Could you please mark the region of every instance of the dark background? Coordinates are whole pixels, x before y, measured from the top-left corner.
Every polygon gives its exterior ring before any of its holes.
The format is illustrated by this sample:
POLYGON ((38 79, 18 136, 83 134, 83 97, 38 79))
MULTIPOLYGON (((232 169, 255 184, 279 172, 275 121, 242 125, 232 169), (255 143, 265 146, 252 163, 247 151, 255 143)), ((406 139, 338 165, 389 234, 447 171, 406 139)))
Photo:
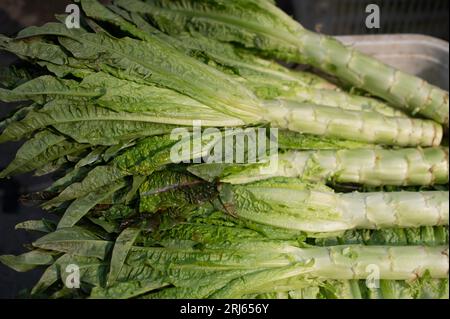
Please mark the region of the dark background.
MULTIPOLYGON (((425 34, 441 38, 448 41, 449 35, 449 0, 278 0, 279 6, 300 21, 306 28, 333 35, 356 34, 389 33, 416 33, 425 34), (381 11, 381 28, 377 30, 370 30, 365 28, 365 6, 372 3, 379 4, 381 11)), ((38 178, 28 174, 0 181, 0 255, 9 254, 19 254, 25 251, 24 245, 36 238, 36 234, 31 234, 24 231, 15 231, 14 226, 18 223, 25 220, 42 218, 46 215, 37 207, 25 206, 19 202, 19 195, 43 189, 50 181, 50 177, 42 177, 38 178)), ((63 13, 66 5, 74 2, 66 0, 0 0, 0 34, 12 35, 27 26, 43 24, 53 19, 54 13, 63 13)), ((31 286, 39 279, 40 271, 35 271, 24 273, 18 273, 0 264, 0 298, 14 298, 24 289, 31 286)), ((13 158, 20 143, 8 143, 0 146, 0 169, 4 168, 13 158)), ((14 56, 0 52, 0 68, 16 61, 14 56)), ((16 105, 0 103, 0 117, 6 116, 16 105)))
POLYGON ((306 28, 327 34, 336 35, 363 34, 419 33, 434 36, 448 41, 449 37, 449 0, 278 0, 279 6, 296 18, 306 28), (380 24, 380 29, 367 29, 364 22, 367 16, 365 9, 368 4, 377 4, 380 8, 381 13, 380 24))

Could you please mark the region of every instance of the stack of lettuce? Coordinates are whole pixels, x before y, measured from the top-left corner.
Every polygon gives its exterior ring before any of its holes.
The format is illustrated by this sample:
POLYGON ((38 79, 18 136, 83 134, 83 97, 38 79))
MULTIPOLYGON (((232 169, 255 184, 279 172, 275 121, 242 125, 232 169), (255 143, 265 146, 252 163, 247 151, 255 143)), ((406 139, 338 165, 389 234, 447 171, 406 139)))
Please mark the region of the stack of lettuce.
MULTIPOLYGON (((38 203, 57 218, 22 222, 16 228, 45 233, 21 256, 1 256, 0 261, 19 272, 45 266, 43 276, 28 294, 40 298, 448 298, 448 148, 441 146, 443 134, 448 125, 448 93, 413 76, 407 75, 346 47, 331 38, 305 30, 267 0, 146 0, 117 0, 105 7, 94 0, 82 0, 81 28, 67 28, 64 15, 56 17, 62 22, 24 29, 14 38, 0 36, 0 49, 14 53, 28 63, 25 68, 9 68, 1 72, 0 101, 24 103, 16 112, 0 123, 0 142, 26 140, 11 164, 0 173, 1 178, 32 171, 38 176, 51 173, 59 178, 47 189, 24 198, 38 203), (245 130, 230 132, 227 128, 278 128, 278 148, 273 152, 273 134, 258 140, 258 145, 267 145, 258 163, 213 162, 218 143, 232 135, 232 147, 250 139, 245 130), (271 59, 310 65, 332 76, 327 80, 312 73, 289 70, 271 59), (215 134, 200 134, 191 126, 199 120, 204 128, 216 128, 215 134), (74 289, 73 269, 79 271, 81 287, 74 289), (173 149, 182 146, 186 149, 174 163, 173 149), (173 139, 173 133, 185 128, 182 140, 173 139), (278 165, 269 173, 265 172, 276 159, 278 165)), ((243 144, 250 159, 250 143, 243 144)))

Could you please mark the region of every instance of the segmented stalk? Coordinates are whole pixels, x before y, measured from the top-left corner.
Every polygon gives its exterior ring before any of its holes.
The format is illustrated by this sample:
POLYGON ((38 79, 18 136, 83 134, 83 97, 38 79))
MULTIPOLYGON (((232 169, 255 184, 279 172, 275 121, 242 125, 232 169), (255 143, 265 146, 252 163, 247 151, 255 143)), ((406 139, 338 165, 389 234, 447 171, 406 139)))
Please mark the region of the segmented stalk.
POLYGON ((188 168, 191 172, 205 179, 212 179, 219 176, 223 182, 239 184, 276 177, 296 177, 307 180, 318 181, 332 181, 342 183, 351 183, 368 185, 372 186, 389 185, 399 186, 420 185, 447 184, 449 180, 449 171, 448 148, 438 147, 437 148, 413 149, 368 149, 301 151, 289 151, 272 158, 272 166, 268 163, 252 165, 232 166, 230 170, 226 167, 216 171, 209 169, 215 164, 202 164, 188 168))
POLYGON ((287 229, 304 231, 313 233, 330 232, 358 229, 404 228, 411 227, 449 225, 449 201, 448 192, 441 191, 425 192, 410 192, 338 193, 320 190, 297 189, 274 183, 267 186, 263 185, 258 185, 235 186, 233 190, 233 199, 227 203, 227 209, 232 211, 233 215, 259 223, 287 229))
MULTIPOLYGON (((269 114, 266 119, 270 122, 283 128, 288 128, 294 131, 335 137, 372 143, 377 143, 402 146, 426 146, 439 145, 442 137, 442 128, 435 123, 404 118, 386 118, 378 114, 367 113, 363 115, 359 113, 347 112, 319 106, 303 104, 297 104, 285 101, 276 107, 277 103, 268 103, 269 114), (288 119, 284 124, 285 119, 292 115, 292 119, 288 119)), ((107 11, 99 5, 95 5, 93 1, 84 1, 83 7, 91 16, 114 23, 124 30, 136 34, 146 42, 153 43, 157 37, 144 32, 122 18, 107 11)), ((146 7, 145 3, 132 1, 121 7, 125 8, 134 7, 131 11, 135 10, 151 14, 160 11, 156 8, 151 6, 146 7)), ((261 113, 265 112, 263 104, 259 108, 253 111, 253 118, 249 120, 240 117, 250 123, 255 123, 261 119, 261 113)), ((244 106, 244 101, 238 101, 239 107, 244 106)))
POLYGON ((281 81, 273 77, 259 76, 245 76, 241 80, 243 84, 253 90, 257 96, 263 99, 270 100, 276 98, 281 98, 298 102, 309 103, 337 107, 349 110, 358 111, 377 112, 386 116, 406 117, 406 114, 375 98, 351 94, 337 89, 327 89, 315 87, 311 85, 292 82, 293 81, 281 81))
MULTIPOLYGON (((350 284, 357 284, 356 280, 366 280, 366 284, 375 283, 379 280, 407 280, 412 281, 419 278, 425 278, 425 274, 429 272, 428 280, 432 279, 448 278, 448 247, 404 246, 372 246, 350 245, 302 248, 291 245, 281 244, 270 246, 265 249, 260 246, 261 242, 255 242, 256 248, 247 247, 243 249, 236 247, 210 246, 204 249, 185 249, 161 248, 150 251, 144 258, 158 269, 164 269, 163 274, 168 271, 175 274, 169 281, 177 281, 176 287, 145 294, 143 298, 242 298, 248 295, 307 288, 322 286, 326 281, 351 280, 350 284), (195 284, 182 278, 193 278, 204 278, 204 283, 195 284), (189 261, 177 259, 182 256, 189 256, 189 261), (163 259, 153 260, 152 255, 163 257, 163 259), (231 265, 230 260, 236 260, 231 265)), ((357 299, 359 289, 355 289, 351 296, 357 299)), ((130 268, 129 273, 135 272, 130 268)))
POLYGON ((344 110, 338 108, 304 103, 299 103, 283 100, 266 103, 266 107, 267 113, 264 114, 265 119, 275 127, 287 129, 298 132, 327 136, 370 143, 404 146, 436 146, 440 144, 442 139, 443 131, 441 126, 433 121, 424 120, 401 117, 387 117, 375 112, 367 112, 344 110))
POLYGON ((361 96, 349 94, 345 92, 334 90, 327 90, 304 87, 296 90, 296 96, 298 101, 302 101, 309 102, 320 105, 324 105, 338 107, 345 109, 359 111, 377 112, 386 116, 405 117, 405 113, 402 112, 377 99, 361 96))
POLYGON ((209 0, 182 1, 166 0, 148 0, 144 2, 133 0, 116 0, 117 4, 131 11, 151 16, 161 29, 169 33, 179 33, 181 28, 191 32, 198 32, 225 42, 234 42, 249 48, 258 50, 267 56, 299 63, 311 65, 337 77, 353 86, 361 88, 399 108, 414 115, 419 114, 448 126, 449 120, 449 98, 447 92, 415 76, 404 73, 375 59, 346 46, 334 38, 307 30, 277 7, 272 1, 244 0, 215 1, 209 0))
POLYGON ((449 268, 448 257, 448 247, 442 246, 435 247, 417 246, 367 246, 351 245, 349 246, 336 246, 321 248, 309 248, 301 249, 299 256, 302 260, 314 259, 313 269, 313 273, 321 277, 344 280, 349 279, 366 279, 373 270, 379 271, 379 279, 396 280, 414 280, 423 275, 427 269, 433 278, 447 278, 449 268))
POLYGON ((415 76, 409 75, 344 45, 334 38, 302 29, 300 29, 298 39, 295 43, 299 49, 298 61, 307 61, 311 64, 352 84, 388 101, 393 105, 412 114, 419 114, 448 126, 449 120, 449 98, 447 92, 415 76))
MULTIPOLYGON (((144 41, 156 35, 192 56, 195 51, 198 55, 207 54, 220 65, 235 69, 238 74, 243 77, 250 86, 268 86, 269 91, 271 85, 280 86, 285 80, 291 86, 296 86, 293 90, 298 98, 316 104, 340 107, 345 109, 375 111, 388 116, 404 116, 404 113, 394 109, 382 102, 375 99, 353 95, 338 91, 336 87, 329 82, 313 74, 305 72, 295 72, 273 62, 258 58, 244 52, 236 53, 233 46, 200 36, 187 38, 179 37, 171 37, 155 28, 138 15, 134 15, 132 19, 136 27, 129 22, 117 16, 113 19, 110 15, 101 15, 98 10, 94 10, 84 1, 84 8, 89 16, 115 24, 133 34, 144 41)), ((289 93, 291 88, 286 88, 289 93)))
MULTIPOLYGON (((301 248, 287 243, 267 244, 257 241, 252 249, 250 242, 246 247, 217 245, 211 245, 203 250, 186 248, 141 248, 133 247, 127 260, 135 263, 128 267, 134 267, 139 258, 139 254, 158 269, 167 269, 180 271, 196 270, 210 275, 212 271, 223 271, 254 270, 249 276, 256 276, 262 279, 272 278, 271 273, 280 275, 284 273, 293 276, 318 277, 322 279, 348 280, 355 279, 366 279, 370 274, 377 275, 377 279, 396 280, 412 280, 423 276, 427 270, 432 278, 447 278, 449 269, 448 246, 380 246, 346 245, 323 247, 315 247, 301 248), (268 276, 262 275, 261 271, 266 272, 268 276), (371 273, 375 270, 376 274, 371 273)), ((290 276, 281 276, 285 279, 290 276)))

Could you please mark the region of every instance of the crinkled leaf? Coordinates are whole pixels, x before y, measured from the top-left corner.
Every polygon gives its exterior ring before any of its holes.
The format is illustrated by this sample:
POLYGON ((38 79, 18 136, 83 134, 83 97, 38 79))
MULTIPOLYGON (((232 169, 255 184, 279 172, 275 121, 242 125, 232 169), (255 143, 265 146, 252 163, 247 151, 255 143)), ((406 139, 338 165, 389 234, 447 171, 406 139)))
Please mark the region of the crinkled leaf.
POLYGON ((50 99, 57 97, 64 97, 65 99, 88 98, 100 97, 104 93, 99 89, 97 90, 93 89, 89 91, 79 87, 79 82, 72 80, 65 80, 55 77, 46 75, 31 80, 9 91, 4 89, 0 89, 0 100, 7 102, 11 102, 31 100, 41 104, 45 104, 50 99))
POLYGON ((13 65, 12 66, 0 68, 0 87, 8 89, 14 88, 29 80, 33 79, 33 75, 27 69, 23 68, 19 68, 13 65))
POLYGON ((86 166, 91 165, 101 160, 103 152, 106 150, 106 147, 96 147, 88 154, 75 165, 75 169, 86 166))
POLYGON ((19 149, 13 162, 11 162, 7 168, 0 173, 0 178, 12 175, 24 173, 41 167, 62 157, 85 149, 90 146, 67 141, 64 136, 58 135, 48 131, 44 131, 36 134, 33 138, 29 140, 19 149))
POLYGON ((110 265, 110 270, 107 282, 109 286, 115 283, 128 254, 136 239, 140 233, 140 229, 128 228, 124 229, 117 238, 113 248, 111 260, 110 265))
POLYGON ((16 225, 15 228, 16 230, 21 229, 29 231, 35 231, 47 233, 54 231, 56 228, 56 223, 53 221, 45 219, 40 219, 42 220, 30 220, 22 222, 16 225))
POLYGON ((65 189, 56 197, 45 204, 44 207, 49 208, 56 206, 64 202, 85 196, 92 192, 107 186, 117 181, 122 179, 126 176, 123 172, 116 168, 111 166, 98 166, 91 170, 87 175, 82 181, 71 184, 65 189))
MULTIPOLYGON (((118 143, 122 139, 127 140, 131 138, 160 134, 170 131, 173 127, 166 124, 157 124, 162 120, 154 115, 121 112, 121 113, 115 112, 104 108, 81 102, 67 104, 65 100, 53 100, 45 105, 41 110, 30 111, 23 120, 16 122, 11 122, 5 129, 3 133, 0 137, 0 142, 20 139, 32 133, 37 130, 50 126, 54 126, 58 131, 70 136, 78 142, 105 145, 113 145, 118 143)), ((192 120, 190 118, 187 124, 191 124, 192 120)))
POLYGON ((65 175, 56 180, 51 186, 46 189, 46 191, 51 192, 58 192, 63 190, 73 183, 79 182, 93 169, 85 167, 81 167, 79 168, 75 168, 70 170, 65 173, 65 175))
POLYGON ((62 24, 54 23, 49 23, 41 27, 30 27, 20 32, 18 38, 30 37, 38 35, 53 35, 60 36, 59 42, 78 59, 105 64, 108 68, 112 63, 116 69, 128 70, 131 76, 145 79, 150 83, 155 83, 175 90, 192 97, 215 109, 227 114, 252 121, 259 110, 257 103, 253 94, 231 78, 212 68, 205 67, 201 62, 185 56, 174 48, 155 37, 153 42, 143 42, 128 38, 114 39, 104 34, 94 34, 83 32, 82 30, 68 29, 62 24))
POLYGON ((51 264, 55 261, 53 257, 54 253, 40 250, 34 250, 17 256, 11 255, 6 255, 0 256, 0 262, 16 271, 20 272, 24 272, 29 271, 37 267, 51 264))
POLYGON ((124 187, 124 181, 119 181, 108 185, 95 191, 89 193, 84 196, 79 198, 72 202, 65 212, 58 224, 58 229, 74 226, 83 217, 96 205, 101 203, 108 198, 114 193, 118 190, 124 187))
POLYGON ((43 40, 38 37, 29 39, 26 41, 17 40, 8 38, 0 34, 0 48, 8 51, 17 55, 22 58, 31 60, 32 61, 36 59, 47 61, 54 63, 54 64, 63 65, 68 63, 68 57, 62 48, 59 46, 43 40))
POLYGON ((154 290, 160 289, 164 287, 170 285, 162 281, 154 280, 147 281, 131 281, 115 283, 114 285, 105 288, 101 287, 95 287, 91 293, 90 298, 97 299, 127 299, 136 297, 154 290))
POLYGON ((197 1, 165 0, 140 1, 134 0, 116 0, 115 3, 127 10, 149 16, 158 26, 163 31, 170 34, 179 34, 186 31, 200 32, 206 37, 220 40, 224 42, 235 42, 251 48, 255 47, 278 57, 290 60, 297 50, 291 43, 296 43, 298 35, 297 31, 303 29, 300 25, 290 18, 278 8, 267 1, 252 0, 240 1, 222 1, 216 0, 212 1, 204 0, 197 1))
POLYGON ((166 170, 154 173, 140 186, 140 195, 139 208, 141 212, 155 212, 159 210, 163 210, 169 208, 176 208, 188 209, 186 208, 193 205, 195 206, 214 198, 216 194, 215 186, 198 179, 186 173, 166 170))
POLYGON ((94 257, 102 259, 104 258, 112 246, 112 243, 101 239, 89 231, 79 227, 74 227, 70 228, 65 228, 59 229, 42 237, 33 243, 33 246, 44 249, 67 253, 78 256, 89 257, 94 257))

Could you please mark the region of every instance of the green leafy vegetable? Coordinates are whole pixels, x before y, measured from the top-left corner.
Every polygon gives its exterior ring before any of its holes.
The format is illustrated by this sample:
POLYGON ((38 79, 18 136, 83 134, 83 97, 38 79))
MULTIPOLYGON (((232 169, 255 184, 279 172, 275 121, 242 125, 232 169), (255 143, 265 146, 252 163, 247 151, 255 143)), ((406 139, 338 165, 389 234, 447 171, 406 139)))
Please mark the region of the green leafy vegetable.
POLYGON ((20 222, 15 229, 42 233, 23 254, 0 256, 0 262, 19 272, 42 268, 44 273, 28 295, 33 298, 243 298, 318 299, 448 298, 448 245, 449 241, 448 150, 442 140, 448 121, 448 93, 344 46, 331 37, 307 31, 276 7, 273 0, 115 0, 106 6, 95 0, 81 0, 81 27, 69 29, 64 22, 68 15, 57 15, 56 22, 25 28, 14 39, 0 34, 0 50, 8 51, 27 61, 23 68, 12 66, 0 70, 0 101, 22 103, 0 123, 0 143, 25 140, 14 158, 0 173, 0 179, 32 171, 37 176, 52 174, 53 183, 44 190, 20 196, 25 203, 39 204, 54 217, 20 222), (279 64, 280 59, 309 65, 308 71, 295 70, 279 64), (332 76, 318 75, 317 68, 332 76))

